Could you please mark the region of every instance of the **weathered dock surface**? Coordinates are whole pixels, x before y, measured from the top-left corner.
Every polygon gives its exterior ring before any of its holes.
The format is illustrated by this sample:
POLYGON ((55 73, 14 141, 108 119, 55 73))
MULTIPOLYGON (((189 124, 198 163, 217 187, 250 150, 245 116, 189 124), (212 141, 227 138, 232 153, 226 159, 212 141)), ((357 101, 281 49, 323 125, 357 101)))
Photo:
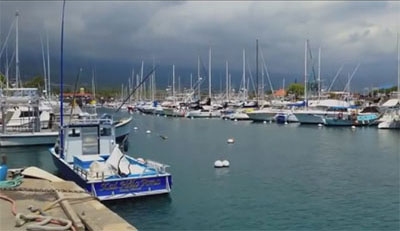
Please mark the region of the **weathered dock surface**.
POLYGON ((60 180, 53 178, 54 181, 39 179, 29 178, 25 176, 22 180, 21 184, 15 187, 0 189, 0 220, 0 230, 16 231, 25 230, 73 230, 106 231, 132 231, 137 229, 115 213, 110 210, 99 201, 86 192, 73 182, 60 180), (49 223, 38 227, 39 221, 48 217, 52 218, 49 223), (19 219, 13 214, 13 204, 4 198, 13 199, 15 210, 19 219), (72 222, 73 227, 66 229, 62 229, 63 225, 69 225, 65 221, 72 222), (21 223, 19 227, 16 227, 17 220, 21 223), (38 220, 34 218, 39 216, 44 216, 38 220), (62 224, 55 224, 59 220, 62 224), (24 221, 31 220, 23 225, 24 221))

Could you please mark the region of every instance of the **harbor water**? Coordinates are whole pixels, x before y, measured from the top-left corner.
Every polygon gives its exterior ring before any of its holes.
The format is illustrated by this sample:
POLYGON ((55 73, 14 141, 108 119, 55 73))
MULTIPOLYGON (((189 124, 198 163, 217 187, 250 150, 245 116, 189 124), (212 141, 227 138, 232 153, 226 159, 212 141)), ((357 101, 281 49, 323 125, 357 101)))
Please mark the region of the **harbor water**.
MULTIPOLYGON (((169 169, 173 177, 173 186, 171 194, 119 201, 105 202, 106 205, 140 230, 399 230, 400 226, 400 130, 380 130, 375 127, 351 128, 335 128, 289 124, 285 125, 226 121, 219 119, 203 119, 169 118, 146 115, 134 114, 129 142, 129 152, 131 156, 154 160, 171 165, 169 169), (214 161, 227 159, 231 163, 229 168, 214 168, 214 161), (231 144, 226 143, 228 138, 233 138, 235 142, 231 144)), ((29 166, 37 166, 51 172, 57 173, 46 147, 0 149, 2 153, 7 154, 10 168, 29 166)), ((118 116, 128 116, 126 112, 118 116)))

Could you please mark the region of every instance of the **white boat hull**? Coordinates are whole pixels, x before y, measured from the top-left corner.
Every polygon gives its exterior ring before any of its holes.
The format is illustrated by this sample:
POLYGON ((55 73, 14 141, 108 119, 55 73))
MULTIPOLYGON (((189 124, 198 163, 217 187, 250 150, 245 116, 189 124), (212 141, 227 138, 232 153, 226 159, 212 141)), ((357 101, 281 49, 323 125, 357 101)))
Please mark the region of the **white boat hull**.
POLYGON ((190 111, 185 114, 185 117, 192 118, 206 118, 217 117, 221 117, 221 112, 219 110, 213 111, 209 111, 193 110, 194 111, 190 111))
POLYGON ((55 144, 56 140, 58 136, 58 132, 54 132, 39 132, 35 133, 31 132, 23 133, 12 133, 0 134, 0 147, 5 147, 24 146, 28 146, 51 145, 55 144))
MULTIPOLYGON (((51 145, 55 145, 58 135, 58 131, 43 131, 41 132, 34 132, 4 133, 6 134, 0 133, 0 147, 32 146, 51 145)), ((115 130, 117 142, 119 143, 128 135, 131 129, 130 126, 132 119, 132 117, 128 117, 130 118, 120 120, 117 124, 116 122, 115 130)))
POLYGON ((299 123, 304 124, 322 124, 324 123, 323 118, 324 118, 324 114, 320 114, 304 113, 293 113, 296 117, 299 123))
POLYGON ((398 121, 392 120, 394 121, 384 121, 378 124, 378 128, 381 129, 400 129, 400 120, 398 121))

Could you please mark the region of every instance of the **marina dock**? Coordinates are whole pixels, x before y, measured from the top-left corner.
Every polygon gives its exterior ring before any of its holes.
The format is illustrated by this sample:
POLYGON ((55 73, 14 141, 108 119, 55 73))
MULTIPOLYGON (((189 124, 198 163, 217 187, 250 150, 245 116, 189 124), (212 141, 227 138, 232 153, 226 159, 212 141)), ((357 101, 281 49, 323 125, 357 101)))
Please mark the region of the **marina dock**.
POLYGON ((115 213, 110 210, 99 201, 81 188, 73 182, 69 181, 65 181, 51 174, 46 178, 51 180, 32 178, 27 176, 21 177, 9 176, 8 179, 14 179, 18 185, 14 187, 2 185, 0 187, 0 230, 18 231, 23 230, 77 230, 81 231, 85 230, 94 231, 133 231, 137 229, 115 213))

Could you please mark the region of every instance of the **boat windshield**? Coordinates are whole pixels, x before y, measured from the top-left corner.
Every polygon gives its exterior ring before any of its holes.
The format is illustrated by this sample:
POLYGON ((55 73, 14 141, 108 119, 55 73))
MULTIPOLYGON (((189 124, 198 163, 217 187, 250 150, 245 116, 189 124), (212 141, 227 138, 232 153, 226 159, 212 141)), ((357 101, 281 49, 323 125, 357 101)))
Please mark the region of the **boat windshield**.
POLYGON ((83 155, 88 154, 95 154, 99 153, 98 136, 98 131, 97 127, 83 127, 81 128, 82 144, 82 153, 83 155))

